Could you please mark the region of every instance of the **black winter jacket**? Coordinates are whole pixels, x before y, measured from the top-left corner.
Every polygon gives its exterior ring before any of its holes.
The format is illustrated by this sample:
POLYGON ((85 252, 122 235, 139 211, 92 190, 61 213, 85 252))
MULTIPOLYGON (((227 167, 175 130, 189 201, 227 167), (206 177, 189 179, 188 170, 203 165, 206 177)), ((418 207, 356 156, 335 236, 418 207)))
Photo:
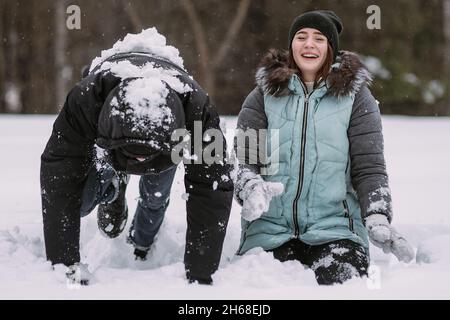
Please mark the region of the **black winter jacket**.
MULTIPOLYGON (((109 102, 105 103, 110 93, 118 88, 126 79, 122 79, 108 71, 101 71, 97 67, 79 82, 69 93, 65 103, 54 124, 51 136, 41 157, 41 188, 45 243, 47 258, 54 264, 62 263, 68 266, 80 261, 79 245, 81 196, 88 172, 94 163, 94 148, 96 143, 103 147, 114 148, 118 140, 123 145, 137 137, 130 136, 132 130, 108 130, 109 126, 102 111, 110 106, 109 102)), ((233 186, 230 176, 230 165, 185 164, 185 183, 186 191, 189 195, 187 202, 187 227, 185 257, 185 265, 188 278, 209 280, 218 267, 232 202, 233 186)), ((185 127, 194 140, 194 121, 201 121, 203 132, 209 129, 220 129, 219 123, 220 119, 204 90, 183 70, 169 61, 146 54, 127 53, 111 57, 107 61, 117 61, 126 60, 139 67, 149 62, 161 68, 177 71, 179 80, 194 89, 181 95, 172 90, 170 96, 176 106, 183 109, 179 113, 184 113, 185 127)), ((172 165, 170 157, 166 154, 146 164, 150 172, 158 172, 172 165)), ((204 149, 210 142, 203 142, 204 149)))

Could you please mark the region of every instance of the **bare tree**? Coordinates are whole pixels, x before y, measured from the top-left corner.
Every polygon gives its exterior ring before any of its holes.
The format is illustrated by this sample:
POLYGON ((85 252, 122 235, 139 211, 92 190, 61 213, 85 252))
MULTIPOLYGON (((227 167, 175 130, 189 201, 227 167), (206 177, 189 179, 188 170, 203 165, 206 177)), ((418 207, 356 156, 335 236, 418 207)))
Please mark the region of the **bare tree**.
POLYGON ((181 0, 183 7, 187 15, 193 30, 196 46, 199 54, 200 60, 199 82, 202 84, 210 95, 214 96, 216 89, 216 71, 223 61, 230 49, 232 44, 241 28, 247 14, 251 1, 252 0, 240 0, 236 12, 225 37, 217 51, 212 55, 206 40, 206 29, 202 24, 200 19, 196 11, 195 6, 191 0, 181 0), (210 57, 216 57, 213 59, 210 57))
POLYGON ((450 0, 443 0, 443 24, 445 40, 446 42, 444 50, 444 70, 446 70, 445 74, 446 78, 447 90, 447 106, 445 106, 447 110, 447 114, 450 114, 450 92, 448 92, 450 89, 450 0))
POLYGON ((55 4, 54 20, 56 33, 54 41, 54 46, 55 68, 56 73, 55 82, 55 95, 56 103, 55 108, 57 112, 60 109, 64 103, 65 97, 67 93, 68 84, 70 79, 68 72, 66 53, 68 32, 65 21, 68 2, 67 0, 57 0, 55 4))
POLYGON ((4 104, 4 98, 2 93, 4 92, 5 78, 5 66, 4 68, 5 63, 4 52, 5 52, 4 47, 4 43, 3 39, 5 38, 4 29, 5 29, 3 24, 4 22, 4 15, 6 11, 6 6, 5 1, 0 1, 0 112, 4 112, 5 111, 4 104))
POLYGON ((443 0, 443 22, 444 34, 446 41, 446 43, 444 51, 445 67, 448 72, 450 69, 450 0, 443 0))
POLYGON ((132 6, 131 2, 127 0, 122 0, 121 2, 122 6, 130 21, 132 25, 135 32, 139 32, 142 30, 143 24, 141 19, 134 6, 132 6))
POLYGON ((19 113, 22 109, 21 88, 19 83, 18 66, 19 35, 18 32, 19 4, 18 2, 12 3, 7 2, 5 5, 10 14, 7 18, 5 32, 7 41, 5 47, 5 65, 8 66, 5 73, 5 81, 4 92, 5 108, 6 112, 19 113))

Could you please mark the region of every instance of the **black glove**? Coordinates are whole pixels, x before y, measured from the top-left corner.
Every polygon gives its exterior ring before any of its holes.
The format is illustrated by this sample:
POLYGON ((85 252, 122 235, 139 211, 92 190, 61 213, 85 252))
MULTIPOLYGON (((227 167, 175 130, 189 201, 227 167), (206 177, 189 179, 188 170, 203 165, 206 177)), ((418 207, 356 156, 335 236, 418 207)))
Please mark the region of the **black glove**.
POLYGON ((101 166, 92 167, 88 175, 83 191, 82 198, 81 215, 84 216, 91 212, 100 200, 100 203, 110 203, 117 199, 119 194, 120 176, 118 172, 110 165, 103 162, 101 166))
POLYGON ((69 266, 66 272, 66 276, 70 283, 72 284, 89 285, 89 283, 93 278, 93 274, 89 272, 89 271, 86 264, 76 263, 73 265, 69 266))

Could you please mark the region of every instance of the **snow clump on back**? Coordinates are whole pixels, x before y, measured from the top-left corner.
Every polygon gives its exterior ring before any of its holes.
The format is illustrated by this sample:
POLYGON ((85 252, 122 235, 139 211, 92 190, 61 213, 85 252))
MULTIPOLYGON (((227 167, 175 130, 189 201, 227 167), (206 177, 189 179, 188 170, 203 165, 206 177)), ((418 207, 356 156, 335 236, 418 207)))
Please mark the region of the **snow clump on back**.
POLYGON ((111 111, 111 115, 132 120, 133 128, 136 130, 148 128, 153 128, 156 126, 169 125, 172 121, 172 115, 170 109, 165 105, 168 90, 160 80, 149 78, 139 78, 128 82, 121 87, 120 96, 122 101, 127 107, 123 108, 116 99, 111 103, 113 107, 111 111))
MULTIPOLYGON (((112 116, 117 116, 132 122, 134 131, 148 130, 157 127, 161 127, 167 130, 173 121, 173 116, 170 109, 167 105, 167 98, 171 89, 181 94, 192 91, 191 87, 180 80, 180 71, 172 69, 167 69, 157 66, 154 62, 149 62, 141 66, 137 66, 126 60, 112 62, 106 60, 96 72, 109 72, 122 79, 131 79, 122 88, 120 96, 127 108, 123 109, 116 98, 112 102, 112 116)), ((168 60, 184 70, 183 61, 177 49, 171 46, 167 46, 165 37, 159 34, 155 28, 150 28, 138 34, 128 34, 123 41, 118 41, 111 49, 103 51, 101 57, 96 57, 91 66, 91 70, 101 62, 116 54, 136 51, 145 52, 154 55, 159 59, 168 60)))

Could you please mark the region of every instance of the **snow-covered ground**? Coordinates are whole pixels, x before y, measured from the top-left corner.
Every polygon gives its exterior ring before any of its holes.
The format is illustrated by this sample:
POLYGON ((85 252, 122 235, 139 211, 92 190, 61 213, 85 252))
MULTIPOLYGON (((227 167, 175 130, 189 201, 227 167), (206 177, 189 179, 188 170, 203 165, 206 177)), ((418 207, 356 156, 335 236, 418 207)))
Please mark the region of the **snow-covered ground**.
MULTIPOLYGON (((63 269, 52 270, 45 258, 43 240, 40 201, 39 173, 40 157, 51 131, 54 116, 1 116, 0 117, 0 256, 0 299, 280 299, 400 299, 409 298, 432 299, 450 299, 450 118, 383 117, 386 156, 394 203, 394 225, 413 245, 423 263, 404 264, 372 247, 372 279, 353 279, 342 286, 320 287, 316 284, 313 271, 304 269, 299 262, 280 263, 270 254, 257 250, 242 257, 235 256, 240 234, 239 206, 234 202, 219 270, 213 276, 214 286, 188 285, 184 278, 183 256, 186 221, 183 179, 183 170, 179 168, 172 190, 171 202, 164 223, 147 262, 134 262, 130 245, 125 243, 124 234, 113 240, 103 238, 97 229, 95 212, 82 220, 81 251, 83 260, 95 274, 96 281, 87 287, 73 287, 66 285, 63 269)), ((139 178, 134 176, 127 191, 131 213, 135 210, 139 178)), ((236 118, 224 118, 228 138, 233 132, 236 118)))

